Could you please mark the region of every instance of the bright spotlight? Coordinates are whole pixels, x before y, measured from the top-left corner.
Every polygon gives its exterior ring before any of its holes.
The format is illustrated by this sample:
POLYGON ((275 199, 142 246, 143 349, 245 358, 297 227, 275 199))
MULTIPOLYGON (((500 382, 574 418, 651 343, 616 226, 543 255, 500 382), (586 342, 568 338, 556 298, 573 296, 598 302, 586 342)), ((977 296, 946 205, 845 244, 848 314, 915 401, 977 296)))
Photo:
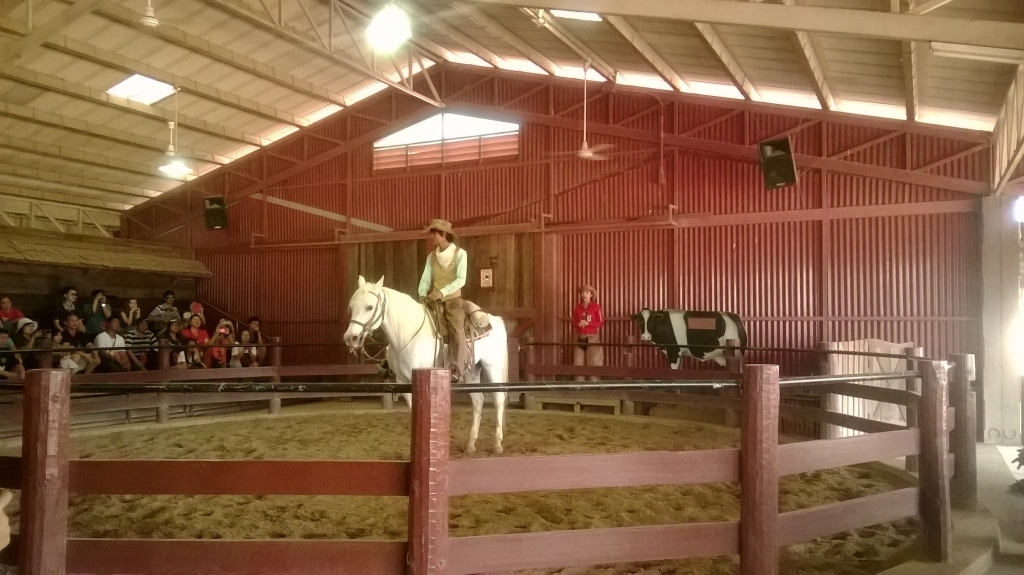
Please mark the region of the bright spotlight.
POLYGON ((367 39, 376 52, 389 53, 393 51, 406 40, 411 37, 411 29, 409 19, 405 11, 390 2, 374 17, 367 29, 367 39))
POLYGON ((1019 196, 1014 202, 1013 206, 1013 210, 1014 220, 1019 223, 1024 223, 1024 196, 1019 196))

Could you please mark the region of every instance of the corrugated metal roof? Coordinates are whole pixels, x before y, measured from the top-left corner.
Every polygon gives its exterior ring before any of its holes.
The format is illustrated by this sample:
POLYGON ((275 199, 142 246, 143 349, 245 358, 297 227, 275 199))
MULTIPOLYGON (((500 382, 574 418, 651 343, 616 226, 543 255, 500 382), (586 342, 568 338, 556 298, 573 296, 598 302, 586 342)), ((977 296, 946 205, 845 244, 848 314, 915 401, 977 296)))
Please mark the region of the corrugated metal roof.
MULTIPOLYGON (((611 81, 778 103, 877 114, 990 129, 1004 105, 1017 65, 954 59, 930 55, 928 39, 1024 49, 1024 3, 1019 0, 901 0, 895 15, 890 0, 702 0, 609 2, 604 0, 535 0, 526 8, 511 0, 405 0, 401 4, 414 15, 412 47, 391 58, 372 55, 362 33, 380 1, 322 0, 303 3, 254 0, 153 0, 159 28, 140 26, 145 0, 36 0, 0 4, 0 34, 9 39, 0 45, 0 213, 9 214, 28 198, 77 208, 61 212, 56 224, 109 235, 119 212, 180 184, 156 170, 167 159, 168 121, 177 118, 177 154, 203 175, 320 118, 323 107, 350 105, 380 79, 413 92, 394 72, 414 59, 432 62, 475 60, 476 64, 577 76, 585 60, 611 81), (144 107, 105 97, 104 91, 135 72, 180 87, 180 94, 144 107), (537 6, 599 11, 606 19, 596 22, 557 19, 537 6), (970 35, 980 20, 1004 26, 986 38, 970 35), (80 226, 82 210, 105 224, 80 226), (756 21, 746 14, 794 16, 756 21), (78 6, 92 8, 69 18, 78 6)), ((417 87, 420 99, 434 100, 433 94, 417 87)))

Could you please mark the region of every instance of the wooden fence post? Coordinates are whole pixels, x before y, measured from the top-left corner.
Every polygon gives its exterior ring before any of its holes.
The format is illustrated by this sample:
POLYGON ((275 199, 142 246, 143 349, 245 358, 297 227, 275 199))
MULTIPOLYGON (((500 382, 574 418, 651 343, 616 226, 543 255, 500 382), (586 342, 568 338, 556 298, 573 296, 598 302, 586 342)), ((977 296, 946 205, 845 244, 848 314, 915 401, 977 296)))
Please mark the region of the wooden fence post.
POLYGON ((740 459, 740 522, 739 529, 740 575, 777 575, 779 567, 776 525, 778 513, 778 422, 780 394, 778 365, 747 365, 743 375, 743 424, 741 428, 740 459))
POLYGON ((19 554, 19 574, 24 575, 63 575, 66 571, 69 461, 70 372, 65 369, 55 370, 30 370, 26 375, 24 386, 24 410, 22 456, 22 479, 19 554))
POLYGON ((947 563, 952 560, 952 536, 949 481, 947 470, 948 439, 947 424, 947 362, 930 362, 920 361, 922 391, 919 410, 920 430, 919 485, 919 506, 922 525, 924 550, 928 561, 947 563))
MULTIPOLYGON (((907 428, 915 428, 919 427, 919 422, 918 413, 919 407, 916 405, 906 405, 906 424, 907 428)), ((920 395, 921 389, 919 378, 909 378, 905 380, 905 389, 906 391, 920 395)), ((905 459, 905 470, 909 473, 916 473, 918 470, 918 455, 908 455, 905 459)), ((915 357, 924 357, 923 347, 908 347, 903 350, 904 355, 915 357)), ((921 366, 917 361, 907 359, 907 371, 919 371, 921 366)))
MULTIPOLYGON (((628 346, 623 353, 624 357, 624 366, 628 368, 635 368, 635 346, 637 342, 635 335, 630 335, 626 337, 628 346)), ((622 401, 622 413, 625 415, 633 415, 637 414, 636 405, 634 401, 628 398, 628 392, 623 394, 624 398, 622 401)), ((627 377, 626 380, 633 379, 627 377)))
MULTIPOLYGON (((158 357, 158 369, 162 372, 167 372, 170 368, 170 359, 172 351, 171 342, 166 339, 159 340, 158 357)), ((157 396, 158 404, 156 410, 156 423, 167 423, 169 420, 169 406, 165 393, 157 391, 157 396)))
MULTIPOLYGON (((832 424, 822 423, 820 427, 820 436, 825 439, 833 439, 842 436, 838 426, 832 424)), ((838 375, 833 372, 830 361, 831 354, 821 354, 821 361, 819 365, 821 375, 838 375)), ((817 347, 822 351, 834 351, 838 349, 838 344, 835 342, 820 342, 817 347)), ((821 410, 827 412, 833 395, 829 393, 823 393, 821 396, 821 410)))
MULTIPOLYGON (((272 346, 269 353, 270 363, 275 369, 270 381, 275 384, 282 383, 278 369, 281 365, 282 359, 281 336, 272 336, 268 338, 272 346)), ((281 399, 276 390, 269 402, 269 413, 275 415, 279 414, 281 409, 281 399)))
MULTIPOLYGON (((740 375, 743 371, 743 357, 740 351, 736 349, 728 349, 724 352, 726 363, 726 369, 731 374, 740 375)), ((734 409, 726 408, 724 412, 724 426, 734 428, 740 426, 740 412, 734 409)), ((739 398, 740 391, 738 387, 722 388, 720 395, 727 398, 739 398)), ((729 339, 725 341, 727 346, 733 348, 739 347, 742 343, 737 339, 729 339)))
POLYGON ((51 369, 53 362, 53 353, 51 352, 53 345, 53 339, 48 336, 42 338, 38 338, 36 342, 36 347, 43 351, 37 354, 39 369, 51 369))
POLYGON ((955 424, 949 439, 954 458, 954 471, 950 484, 951 503, 954 508, 973 511, 977 509, 977 460, 975 435, 976 431, 976 414, 970 398, 970 381, 974 356, 970 354, 952 354, 949 359, 954 365, 951 371, 949 390, 949 403, 954 409, 954 418, 955 424))
MULTIPOLYGON (((506 383, 521 382, 520 361, 520 348, 519 339, 514 337, 507 338, 507 346, 508 358, 506 383)), ((521 399, 523 394, 519 393, 516 399, 521 399)), ((511 396, 506 401, 511 402, 511 396)), ((508 396, 514 395, 510 393, 508 396)))
POLYGON ((445 369, 415 369, 413 373, 413 402, 411 418, 412 432, 409 501, 409 563, 411 575, 440 575, 448 571, 448 476, 450 433, 450 373, 445 369))
MULTIPOLYGON (((533 337, 527 337, 524 342, 526 347, 525 349, 526 367, 532 367, 537 365, 537 359, 536 346, 533 345, 533 337)), ((523 395, 523 401, 524 409, 529 410, 536 410, 538 408, 534 392, 525 392, 523 395)), ((531 372, 527 371, 525 375, 525 379, 527 383, 535 383, 537 380, 537 376, 531 372)))

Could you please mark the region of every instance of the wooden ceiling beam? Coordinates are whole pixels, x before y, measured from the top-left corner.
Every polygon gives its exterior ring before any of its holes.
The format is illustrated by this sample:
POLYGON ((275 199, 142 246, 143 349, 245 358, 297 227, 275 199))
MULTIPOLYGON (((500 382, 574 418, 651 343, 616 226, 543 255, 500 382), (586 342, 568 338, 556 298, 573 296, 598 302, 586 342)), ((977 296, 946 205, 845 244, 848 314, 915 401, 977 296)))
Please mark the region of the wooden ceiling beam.
MULTIPOLYGON (((718 0, 629 0, 587 0, 583 4, 577 0, 531 0, 530 5, 540 9, 584 10, 597 13, 674 20, 766 28, 893 40, 934 41, 1024 50, 1024 23, 906 14, 811 6, 788 6, 770 3, 725 2, 718 0)), ((480 4, 492 4, 518 7, 522 0, 474 0, 480 4)))

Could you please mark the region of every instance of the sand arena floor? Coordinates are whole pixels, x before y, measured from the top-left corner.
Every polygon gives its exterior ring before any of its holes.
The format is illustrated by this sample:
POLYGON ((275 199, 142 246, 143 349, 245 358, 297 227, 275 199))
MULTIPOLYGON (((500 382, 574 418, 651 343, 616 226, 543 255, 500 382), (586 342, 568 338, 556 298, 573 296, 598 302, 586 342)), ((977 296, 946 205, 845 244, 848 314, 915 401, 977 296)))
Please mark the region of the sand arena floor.
MULTIPOLYGON (((68 529, 72 537, 244 539, 267 538, 359 539, 406 539, 406 497, 280 496, 125 496, 72 496, 68 529)), ((410 443, 408 410, 358 410, 334 401, 315 405, 316 412, 273 417, 256 414, 215 421, 194 420, 74 434, 71 457, 114 459, 277 459, 408 460, 410 443)), ((449 525, 451 536, 737 520, 739 515, 738 484, 699 484, 695 485, 561 491, 456 497, 451 500, 449 525)), ((711 424, 663 418, 532 412, 507 409, 503 456, 665 450, 692 450, 737 447, 739 431, 711 424)), ((782 574, 874 574, 908 559, 916 554, 916 520, 906 520, 834 535, 782 549, 782 574)), ((868 466, 854 466, 784 477, 780 485, 780 511, 796 510, 898 489, 907 485, 899 477, 868 466)), ((738 571, 735 555, 716 558, 520 571, 524 574, 730 574, 738 571)), ((454 407, 452 457, 465 457, 463 446, 470 423, 469 407, 454 407)), ((476 457, 490 457, 493 409, 486 407, 476 457)), ((16 448, 6 447, 3 454, 17 454, 16 448)))

